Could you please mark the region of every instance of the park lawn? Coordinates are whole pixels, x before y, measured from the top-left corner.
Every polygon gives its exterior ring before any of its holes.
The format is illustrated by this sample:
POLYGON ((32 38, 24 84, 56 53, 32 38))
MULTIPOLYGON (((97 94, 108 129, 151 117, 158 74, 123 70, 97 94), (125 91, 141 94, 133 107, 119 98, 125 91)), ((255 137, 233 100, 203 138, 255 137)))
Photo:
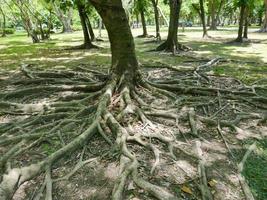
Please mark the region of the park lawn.
MULTIPOLYGON (((180 42, 192 48, 193 51, 174 56, 169 54, 152 51, 158 44, 151 38, 146 39, 136 38, 141 33, 141 29, 134 29, 133 33, 135 37, 136 48, 140 63, 144 65, 156 65, 167 64, 177 68, 185 68, 192 69, 197 66, 205 60, 209 60, 218 57, 228 59, 233 61, 221 63, 212 69, 215 75, 225 75, 234 77, 239 79, 246 83, 251 83, 262 78, 267 78, 267 34, 255 33, 256 29, 251 29, 249 35, 251 42, 242 44, 230 43, 236 36, 236 28, 222 28, 222 30, 209 32, 211 38, 205 39, 201 38, 202 33, 200 28, 194 27, 192 28, 186 28, 184 32, 180 31, 179 36, 180 42), (192 56, 199 58, 192 61, 192 56)), ((51 40, 37 44, 32 44, 30 38, 27 38, 25 33, 21 32, 4 38, 0 38, 0 72, 5 71, 18 70, 22 64, 32 64, 45 69, 57 67, 72 68, 82 64, 102 66, 103 70, 108 70, 111 57, 107 35, 105 31, 102 32, 104 41, 95 43, 101 47, 100 49, 86 50, 71 50, 70 47, 74 47, 82 44, 83 39, 82 32, 78 31, 70 34, 53 34, 51 40)), ((258 149, 247 161, 244 173, 255 196, 260 200, 267 199, 267 170, 267 139, 258 143, 258 149)), ((162 37, 166 39, 167 33, 167 28, 162 26, 162 37)), ((154 27, 148 27, 149 34, 154 34, 154 27)))

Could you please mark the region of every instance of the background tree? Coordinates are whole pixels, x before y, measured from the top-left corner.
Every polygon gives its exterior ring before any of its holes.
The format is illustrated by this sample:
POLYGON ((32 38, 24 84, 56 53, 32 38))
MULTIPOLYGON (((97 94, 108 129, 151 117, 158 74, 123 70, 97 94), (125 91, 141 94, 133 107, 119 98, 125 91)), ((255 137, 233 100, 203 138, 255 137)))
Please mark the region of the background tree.
POLYGON ((202 36, 203 38, 208 37, 208 33, 206 23, 206 17, 205 13, 204 0, 199 0, 199 4, 194 3, 192 4, 193 8, 197 11, 200 17, 202 25, 203 30, 203 34, 202 36))
POLYGON ((56 15, 60 21, 62 25, 63 29, 62 30, 63 33, 68 33, 73 31, 71 26, 73 14, 73 8, 74 2, 70 0, 68 1, 54 0, 50 0, 50 2, 51 2, 56 15))
POLYGON ((180 50, 184 50, 184 46, 178 43, 178 36, 177 36, 179 20, 179 16, 182 5, 182 0, 169 0, 170 12, 170 20, 169 24, 167 40, 158 47, 157 48, 156 50, 159 51, 165 50, 168 51, 175 53, 175 52, 180 50))
POLYGON ((157 41, 161 41, 160 29, 159 18, 158 3, 159 3, 158 0, 151 0, 153 7, 154 11, 154 15, 156 30, 156 39, 157 41))
POLYGON ((148 35, 146 21, 146 13, 149 6, 149 1, 147 0, 136 0, 135 3, 135 11, 137 14, 137 16, 140 12, 142 26, 143 32, 143 34, 138 37, 147 37, 148 35))
MULTIPOLYGON (((218 4, 217 0, 208 0, 208 4, 210 15, 211 20, 210 25, 210 30, 217 30, 217 25, 216 16, 216 12, 217 2, 218 4)), ((203 2, 202 3, 203 5, 203 2)))
POLYGON ((2 30, 2 32, 1 37, 5 37, 6 35, 6 30, 5 32, 6 26, 6 15, 2 7, 3 5, 3 4, 0 0, 0 13, 2 17, 3 22, 1 23, 0 23, 2 30))
POLYGON ((264 21, 261 28, 260 32, 267 32, 267 0, 264 0, 265 10, 265 16, 264 21))

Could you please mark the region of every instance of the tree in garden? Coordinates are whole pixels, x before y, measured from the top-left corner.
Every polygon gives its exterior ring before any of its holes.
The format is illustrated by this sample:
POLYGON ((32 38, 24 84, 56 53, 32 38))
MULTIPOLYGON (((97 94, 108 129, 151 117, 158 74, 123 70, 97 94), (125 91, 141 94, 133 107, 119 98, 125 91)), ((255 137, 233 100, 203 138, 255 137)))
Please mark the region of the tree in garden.
POLYGON ((250 10, 254 8, 255 4, 259 1, 247 0, 236 0, 235 3, 238 8, 240 8, 239 26, 238 31, 238 36, 236 40, 234 41, 239 42, 243 42, 243 38, 249 38, 247 37, 248 29, 248 21, 250 10))
POLYGON ((211 21, 210 26, 210 30, 217 30, 217 25, 219 21, 220 17, 221 10, 225 2, 225 0, 209 0, 208 3, 208 5, 210 16, 211 21))
POLYGON ((147 9, 149 5, 149 1, 147 0, 136 0, 135 5, 135 9, 138 15, 138 13, 140 13, 142 26, 143 32, 143 34, 138 37, 147 37, 148 35, 146 23, 146 20, 145 15, 147 11, 147 9))
MULTIPOLYGON (((0 2, 0 13, 2 17, 3 23, 2 21, 2 25, 1 29, 2 27, 2 32, 1 36, 4 37, 6 36, 6 30, 5 32, 6 24, 6 15, 3 9, 2 10, 2 5, 3 5, 1 1, 0 2)), ((1 22, 0 24, 1 26, 1 22)))
POLYGON ((220 0, 217 11, 216 18, 216 24, 218 24, 218 22, 222 21, 220 19, 222 10, 226 2, 225 0, 220 0))
POLYGON ((85 18, 86 16, 86 22, 88 29, 90 35, 91 41, 95 41, 96 39, 93 29, 89 16, 92 11, 92 6, 88 6, 85 8, 87 12, 86 13, 85 18))
POLYGON ((179 16, 182 4, 182 0, 171 0, 169 1, 170 11, 170 19, 168 32, 168 36, 166 41, 156 48, 157 51, 161 51, 164 50, 169 51, 174 53, 177 51, 183 50, 187 50, 188 48, 182 45, 178 42, 178 36, 177 36, 179 20, 179 16))
POLYGON ((84 39, 84 44, 79 47, 79 48, 86 49, 96 48, 96 46, 92 44, 92 40, 96 39, 95 38, 94 33, 91 26, 87 13, 86 6, 85 2, 81 0, 76 0, 76 3, 78 11, 80 18, 83 31, 84 39))
POLYGON ((51 2, 56 15, 61 23, 63 28, 62 31, 64 33, 68 33, 73 31, 71 25, 72 18, 73 14, 73 3, 70 1, 66 1, 62 2, 59 0, 47 0, 51 2))
POLYGON ((208 2, 209 6, 210 16, 211 17, 210 30, 217 30, 216 15, 216 0, 209 0, 208 2))
MULTIPOLYGON (((112 57, 110 70, 108 74, 79 66, 73 70, 48 70, 38 71, 30 66, 21 66, 21 77, 7 81, 12 88, 0 92, 0 112, 6 114, 26 115, 16 121, 0 125, 0 147, 10 147, 0 158, 0 194, 1 200, 11 199, 18 188, 28 181, 36 179, 43 181, 38 191, 34 192, 34 198, 38 199, 45 195, 45 199, 52 200, 53 186, 59 181, 67 179, 84 165, 90 162, 105 159, 106 163, 109 159, 120 160, 120 170, 113 188, 111 199, 118 200, 127 199, 127 185, 132 181, 135 186, 142 189, 157 199, 164 200, 177 200, 181 198, 170 187, 166 188, 158 181, 150 180, 147 176, 151 175, 155 176, 162 155, 166 155, 165 162, 173 164, 179 155, 190 158, 192 163, 198 166, 199 171, 199 186, 201 195, 206 199, 212 199, 212 194, 208 186, 204 163, 201 157, 201 140, 205 140, 205 132, 199 132, 199 126, 212 127, 209 132, 217 128, 226 127, 240 131, 238 124, 243 119, 254 118, 266 120, 263 114, 257 108, 266 106, 266 99, 257 93, 257 88, 240 87, 218 87, 219 77, 208 76, 204 72, 220 60, 216 59, 197 67, 193 72, 183 72, 168 65, 169 74, 159 79, 154 77, 150 78, 140 68, 135 51, 134 41, 125 11, 120 0, 90 0, 103 20, 110 40, 112 57), (230 100, 234 100, 234 105, 240 104, 253 109, 253 113, 236 115, 236 119, 232 120, 235 109, 229 106, 230 112, 229 116, 217 112, 207 116, 204 111, 207 104, 211 110, 223 110, 222 104, 229 105, 230 100), (166 130, 166 124, 176 128, 182 136, 179 126, 183 125, 190 129, 190 137, 195 137, 197 153, 190 149, 193 145, 185 143, 181 138, 166 130), (27 150, 37 151, 42 143, 52 143, 55 150, 48 155, 41 155, 37 158, 30 157, 22 162, 18 159, 21 154, 27 155, 27 150), (78 163, 70 173, 60 179, 55 179, 53 174, 72 157, 79 158, 78 163), (101 150, 108 145, 108 153, 104 152, 97 158, 88 158, 88 147, 94 139, 103 141, 97 148, 101 150), (151 158, 140 157, 145 151, 154 156, 154 163, 151 165, 151 158), (51 101, 38 101, 37 95, 45 99, 52 96, 51 101), (65 91, 69 95, 62 95, 65 91), (215 103, 210 102, 211 98, 215 103)), ((176 16, 182 1, 170 0, 171 15, 176 16)), ((174 16, 170 24, 177 31, 175 18, 174 16)), ((226 81, 224 77, 220 80, 226 82, 231 80, 230 85, 237 81, 231 79, 226 81)))
POLYGON ((157 41, 161 41, 160 31, 159 16, 158 4, 158 0, 151 0, 153 6, 154 12, 155 23, 156 29, 156 39, 157 41))
MULTIPOLYGON (((26 30, 28 34, 32 39, 33 43, 39 43, 40 41, 39 37, 38 36, 36 23, 33 22, 36 22, 36 18, 34 18, 32 10, 30 9, 31 5, 30 7, 31 2, 29 0, 21 1, 11 0, 11 2, 18 11, 19 13, 19 17, 21 20, 23 24, 24 29, 26 30)), ((4 2, 8 5, 9 5, 11 11, 12 9, 12 8, 10 4, 6 1, 4 2)))
POLYGON ((203 38, 208 37, 208 33, 206 25, 205 9, 204 6, 204 0, 199 0, 199 7, 198 5, 194 3, 192 4, 193 8, 197 11, 200 17, 203 29, 203 36, 202 36, 203 38))
POLYGON ((265 16, 264 21, 261 28, 260 32, 267 32, 267 0, 264 0, 265 10, 265 16))

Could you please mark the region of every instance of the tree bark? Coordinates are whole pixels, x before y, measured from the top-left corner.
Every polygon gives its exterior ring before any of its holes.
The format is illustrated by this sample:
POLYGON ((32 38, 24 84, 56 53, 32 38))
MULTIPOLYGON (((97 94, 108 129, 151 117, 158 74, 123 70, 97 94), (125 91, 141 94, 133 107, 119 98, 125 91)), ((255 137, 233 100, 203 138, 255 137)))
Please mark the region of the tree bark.
MULTIPOLYGON (((216 14, 216 12, 215 4, 214 0, 210 0, 210 6, 211 20, 210 30, 217 30, 216 14)), ((203 9, 204 9, 204 5, 203 5, 203 9)), ((203 1, 202 3, 203 4, 203 1)))
POLYGON ((246 8, 245 13, 244 25, 244 29, 243 38, 248 39, 248 33, 249 19, 249 12, 248 8, 246 8))
POLYGON ((246 6, 245 5, 241 5, 240 10, 240 16, 239 23, 238 36, 236 40, 234 41, 239 42, 243 42, 243 36, 242 38, 243 34, 243 27, 244 23, 245 15, 246 6))
POLYGON ((145 17, 145 13, 143 9, 140 10, 141 20, 143 31, 142 37, 143 35, 143 37, 147 37, 148 35, 147 30, 145 17))
POLYGON ((139 75, 139 67, 136 55, 135 50, 134 40, 132 35, 126 13, 122 5, 121 0, 91 0, 92 5, 93 5, 101 17, 105 26, 107 30, 111 46, 112 58, 112 63, 111 70, 112 78, 114 78, 122 84, 127 84, 130 88, 136 82, 139 75))
POLYGON ((199 0, 199 9, 196 4, 192 4, 193 8, 197 11, 201 20, 202 25, 203 29, 203 38, 208 37, 208 33, 206 25, 205 15, 204 2, 203 0, 199 0))
POLYGON ((6 35, 6 30, 5 32, 6 24, 6 16, 2 8, 1 9, 1 4, 0 6, 0 11, 3 18, 2 33, 1 37, 5 37, 6 35))
POLYGON ((90 36, 92 42, 93 41, 96 39, 92 26, 89 18, 87 14, 88 13, 85 13, 86 23, 90 36))
POLYGON ((170 10, 170 20, 169 24, 168 35, 167 40, 156 49, 156 50, 160 51, 163 50, 170 51, 174 53, 178 50, 181 50, 181 46, 178 42, 177 32, 178 32, 179 17, 182 1, 183 0, 169 0, 170 10))
POLYGON ((152 0, 152 3, 154 11, 155 18, 156 32, 156 37, 157 41, 161 41, 160 30, 159 21, 159 17, 158 4, 158 0, 152 0))
POLYGON ((85 10, 84 6, 79 3, 77 3, 77 5, 79 16, 80 18, 83 31, 84 38, 84 42, 83 46, 85 49, 89 49, 93 47, 92 46, 91 40, 89 35, 87 26, 86 22, 86 18, 85 16, 86 14, 84 8, 85 10))

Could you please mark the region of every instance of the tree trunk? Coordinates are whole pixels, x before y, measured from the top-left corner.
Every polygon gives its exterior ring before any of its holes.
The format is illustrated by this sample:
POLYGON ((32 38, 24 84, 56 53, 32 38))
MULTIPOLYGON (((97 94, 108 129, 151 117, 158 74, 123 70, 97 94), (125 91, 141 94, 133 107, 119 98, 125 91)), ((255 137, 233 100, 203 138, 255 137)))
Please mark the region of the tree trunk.
POLYGON ((224 0, 221 0, 220 3, 219 7, 217 11, 216 19, 217 25, 221 24, 219 23, 220 21, 220 17, 221 11, 223 7, 224 3, 224 0))
MULTIPOLYGON (((215 4, 214 0, 210 0, 211 5, 210 6, 211 17, 211 21, 210 30, 217 30, 216 14, 215 4)), ((204 9, 204 4, 203 7, 204 9)), ((202 3, 203 5, 203 2, 202 3)))
POLYGON ((245 14, 246 7, 245 5, 241 5, 240 10, 240 16, 239 23, 238 36, 236 40, 234 41, 239 42, 243 42, 243 36, 242 38, 243 34, 243 29, 245 14))
POLYGON ((261 32, 267 32, 267 0, 265 0, 265 17, 264 21, 262 25, 262 27, 260 31, 261 32))
POLYGON ((207 26, 210 26, 211 22, 210 24, 211 19, 210 15, 208 15, 207 20, 207 26))
POLYGON ((88 13, 85 13, 86 23, 88 30, 90 35, 91 41, 95 41, 96 38, 94 32, 89 18, 87 14, 88 13))
POLYGON ((41 40, 45 40, 46 39, 44 31, 42 26, 42 22, 39 22, 39 27, 41 36, 41 40))
POLYGON ((164 24, 168 26, 169 26, 168 20, 167 19, 159 5, 157 5, 157 6, 159 13, 162 17, 164 21, 163 25, 164 24))
POLYGON ((152 0, 152 4, 154 9, 155 20, 156 30, 156 37, 157 41, 161 41, 160 31, 159 18, 159 13, 157 5, 158 7, 158 0, 152 0))
POLYGON ((121 0, 91 0, 91 2, 101 17, 105 26, 107 30, 111 46, 112 58, 112 65, 111 69, 112 77, 120 81, 120 84, 126 84, 132 86, 136 81, 139 74, 138 69, 138 64, 136 55, 135 50, 134 40, 132 35, 126 13, 122 5, 121 0))
POLYGON ((68 33, 73 31, 71 26, 71 22, 73 11, 73 9, 71 8, 67 11, 66 12, 66 16, 65 14, 56 4, 55 2, 52 4, 55 11, 55 13, 57 17, 60 21, 62 24, 63 28, 62 33, 68 33))
POLYGON ((200 8, 200 12, 199 12, 203 28, 203 38, 208 36, 205 17, 204 1, 205 0, 199 0, 200 8))
POLYGON ((169 24, 168 35, 167 40, 156 49, 156 50, 160 51, 163 50, 170 51, 174 53, 178 50, 182 49, 178 42, 177 32, 178 32, 179 17, 182 1, 183 0, 169 0, 170 10, 170 20, 169 24))
POLYGON ((243 38, 248 39, 248 32, 249 20, 249 15, 248 17, 249 13, 248 7, 245 11, 245 17, 244 22, 245 20, 244 29, 243 38))
POLYGON ((2 33, 1 37, 5 37, 6 35, 5 26, 6 28, 6 17, 4 12, 1 7, 0 5, 0 11, 3 18, 2 32, 2 33))
POLYGON ((101 38, 102 36, 102 31, 103 23, 101 17, 100 17, 98 21, 98 38, 101 38))
POLYGON ((142 36, 145 37, 149 36, 148 35, 147 30, 145 17, 145 13, 143 9, 140 10, 141 20, 142 24, 143 32, 142 36))
POLYGON ((91 40, 89 35, 88 30, 86 23, 86 19, 85 15, 86 15, 84 8, 84 6, 79 3, 77 3, 78 11, 81 22, 82 28, 83 29, 84 41, 83 47, 86 49, 88 49, 92 48, 92 45, 91 40))
POLYGON ((62 33, 68 33, 73 32, 71 25, 71 19, 66 18, 68 17, 63 17, 61 20, 63 28, 62 33))

